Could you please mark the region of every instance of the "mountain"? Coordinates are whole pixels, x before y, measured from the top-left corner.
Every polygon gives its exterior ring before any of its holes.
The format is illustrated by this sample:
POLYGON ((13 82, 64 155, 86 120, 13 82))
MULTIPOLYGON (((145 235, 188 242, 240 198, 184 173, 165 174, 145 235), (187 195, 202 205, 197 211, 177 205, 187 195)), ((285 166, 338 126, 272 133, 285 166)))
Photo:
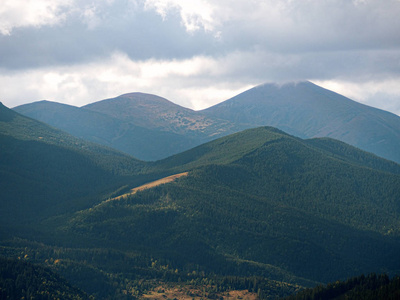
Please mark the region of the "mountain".
MULTIPOLYGON (((70 240, 74 245, 82 245, 82 240, 92 241, 92 248, 100 248, 110 244, 114 250, 118 249, 135 253, 135 262, 143 258, 142 269, 146 264, 146 258, 151 260, 161 273, 169 274, 175 270, 180 274, 207 274, 245 276, 260 276, 293 284, 311 285, 374 271, 399 272, 400 266, 397 254, 400 250, 400 209, 398 197, 400 193, 400 165, 333 140, 303 140, 286 134, 274 128, 263 127, 248 130, 213 141, 186 152, 153 164, 154 168, 189 171, 189 175, 181 177, 174 182, 138 192, 132 195, 104 202, 75 214, 62 224, 49 220, 48 227, 54 228, 57 236, 67 233, 70 240)), ((132 271, 134 264, 126 257, 126 272, 132 271)))
POLYGON ((178 152, 182 149, 186 150, 198 144, 195 140, 180 134, 142 127, 135 125, 127 119, 123 120, 112 116, 87 109, 72 106, 49 101, 40 101, 15 107, 15 111, 24 115, 46 123, 77 137, 93 142, 117 149, 138 158, 145 160, 154 160, 167 157, 178 152))
POLYGON ((1 206, 0 217, 2 225, 2 233, 6 225, 14 228, 26 222, 34 222, 44 218, 89 207, 99 201, 99 197, 113 191, 124 183, 131 182, 144 166, 144 163, 115 150, 81 140, 45 124, 21 115, 0 104, 0 192, 1 206))
POLYGON ((254 127, 266 125, 276 127, 289 133, 303 138, 320 137, 329 137, 343 141, 359 148, 376 154, 387 159, 400 163, 400 117, 390 113, 358 103, 338 94, 320 87, 310 82, 299 82, 280 85, 276 84, 266 84, 255 87, 217 105, 201 111, 205 115, 230 121, 236 123, 247 124, 254 127))
MULTIPOLYGON (((290 136, 277 128, 269 127, 265 127, 265 130, 261 130, 261 126, 259 130, 248 130, 224 137, 196 147, 192 149, 157 162, 153 165, 157 168, 162 169, 169 169, 179 171, 183 171, 195 167, 224 162, 231 162, 263 145, 268 140, 273 140, 283 136, 290 136), (232 149, 237 149, 237 151, 232 151, 232 149)), ((366 167, 370 167, 375 169, 397 173, 399 172, 399 165, 390 161, 385 162, 380 158, 370 153, 366 152, 340 141, 329 138, 314 138, 306 140, 308 145, 316 148, 320 151, 339 160, 366 167)), ((299 141, 302 140, 293 136, 289 138, 299 141)))
POLYGON ((131 122, 138 126, 174 133, 197 139, 200 144, 213 138, 217 138, 228 134, 242 130, 244 127, 237 125, 225 120, 220 120, 213 117, 209 117, 201 113, 185 108, 173 103, 168 100, 151 94, 135 93, 130 93, 118 97, 97 102, 84 106, 84 108, 94 111, 109 115, 122 120, 131 122))
POLYGON ((303 288, 373 272, 394 275, 400 271, 398 256, 400 249, 400 165, 331 138, 302 139, 272 127, 257 127, 222 137, 157 162, 143 162, 117 151, 82 140, 0 105, 0 256, 24 260, 49 267, 79 289, 99 299, 124 299, 178 297, 177 292, 196 298, 221 298, 237 289, 242 297, 247 292, 262 299, 288 296, 303 288), (148 184, 149 188, 130 193, 132 188, 183 172, 187 174, 173 181, 161 180, 164 184, 148 184))
POLYGON ((221 103, 202 111, 194 111, 175 104, 166 99, 151 94, 135 93, 125 94, 118 97, 99 101, 80 108, 46 101, 32 103, 14 108, 17 112, 44 122, 78 137, 114 148, 144 160, 159 160, 214 139, 249 128, 261 126, 272 126, 302 138, 327 137, 337 139, 400 164, 400 117, 396 115, 358 103, 338 94, 320 87, 310 82, 281 84, 266 84, 258 86, 221 103))
POLYGON ((41 101, 23 105, 13 108, 17 112, 43 122, 67 132, 77 137, 111 147, 143 160, 158 160, 189 149, 212 139, 241 130, 248 127, 231 124, 231 122, 208 117, 189 109, 182 107, 155 95, 139 93, 131 93, 93 103, 80 108, 68 105, 47 101, 41 101))

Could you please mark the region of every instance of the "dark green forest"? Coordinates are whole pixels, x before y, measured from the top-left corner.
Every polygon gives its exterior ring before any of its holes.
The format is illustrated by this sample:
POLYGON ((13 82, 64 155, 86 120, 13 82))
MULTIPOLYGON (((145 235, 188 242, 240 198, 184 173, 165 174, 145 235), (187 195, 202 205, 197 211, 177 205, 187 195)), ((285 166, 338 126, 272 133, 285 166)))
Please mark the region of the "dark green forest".
POLYGON ((300 292, 285 298, 285 300, 313 300, 322 299, 326 300, 333 299, 344 299, 355 300, 359 299, 368 300, 393 300, 400 299, 400 277, 397 276, 390 279, 386 274, 378 274, 372 273, 366 276, 362 275, 357 277, 354 277, 344 281, 338 281, 325 285, 321 285, 311 289, 306 289, 300 292))
POLYGON ((19 261, 42 266, 64 278, 69 284, 98 299, 137 299, 161 285, 196 287, 215 300, 228 290, 245 289, 263 299, 290 296, 305 288, 322 287, 331 282, 344 281, 360 274, 388 274, 389 278, 400 273, 400 165, 331 139, 302 140, 271 127, 251 129, 219 139, 158 162, 143 162, 111 149, 80 140, 44 124, 22 116, 0 106, 0 197, 1 201, 0 256, 19 261), (184 171, 189 173, 173 182, 148 189, 120 198, 115 198, 142 184, 184 171))
POLYGON ((80 290, 71 286, 67 281, 49 269, 29 263, 24 261, 7 259, 0 257, 0 299, 4 300, 23 299, 69 299, 77 300, 90 299, 88 295, 80 290))

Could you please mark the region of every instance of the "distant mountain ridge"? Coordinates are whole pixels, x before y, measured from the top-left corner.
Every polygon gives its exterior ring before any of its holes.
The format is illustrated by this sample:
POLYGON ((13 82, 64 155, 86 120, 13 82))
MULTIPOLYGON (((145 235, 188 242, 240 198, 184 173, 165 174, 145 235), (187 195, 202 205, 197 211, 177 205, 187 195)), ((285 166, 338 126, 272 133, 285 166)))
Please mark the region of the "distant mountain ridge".
POLYGON ((274 84, 266 84, 258 86, 242 93, 230 99, 202 111, 207 115, 243 124, 249 124, 256 127, 266 125, 276 127, 289 133, 303 138, 322 137, 329 137, 340 140, 383 157, 400 163, 400 117, 391 113, 361 104, 336 93, 320 87, 310 82, 299 82, 280 85, 274 84))
POLYGON ((224 120, 208 116, 200 112, 185 108, 166 99, 155 95, 140 93, 130 93, 119 96, 115 98, 107 99, 83 106, 83 108, 102 113, 124 121, 128 121, 136 125, 165 132, 170 132, 195 139, 200 143, 210 140, 210 138, 215 138, 235 132, 243 130, 243 126, 224 120))
POLYGON ((117 149, 142 160, 158 160, 191 148, 211 139, 242 130, 248 127, 233 124, 229 121, 219 120, 213 117, 209 117, 194 111, 175 104, 163 98, 154 95, 139 93, 131 93, 93 103, 80 108, 50 101, 40 101, 19 106, 13 109, 19 113, 38 120, 65 131, 77 137, 81 138, 117 149))
POLYGON ((37 102, 16 107, 16 111, 54 126, 76 136, 112 147, 143 160, 159 160, 214 139, 249 128, 261 126, 272 126, 302 138, 327 137, 337 139, 387 159, 400 163, 400 116, 358 103, 338 94, 320 87, 310 82, 279 84, 266 84, 255 87, 221 103, 201 111, 195 111, 179 106, 162 97, 140 93, 131 93, 89 104, 80 108, 47 102, 37 102))
POLYGON ((198 144, 195 141, 188 137, 170 132, 162 131, 143 127, 136 125, 132 122, 119 119, 112 116, 87 109, 77 107, 49 101, 40 101, 16 107, 14 110, 22 114, 41 121, 67 132, 77 137, 117 149, 138 158, 145 160, 153 160, 158 159, 161 155, 168 156, 176 153, 181 149, 187 149, 198 144))

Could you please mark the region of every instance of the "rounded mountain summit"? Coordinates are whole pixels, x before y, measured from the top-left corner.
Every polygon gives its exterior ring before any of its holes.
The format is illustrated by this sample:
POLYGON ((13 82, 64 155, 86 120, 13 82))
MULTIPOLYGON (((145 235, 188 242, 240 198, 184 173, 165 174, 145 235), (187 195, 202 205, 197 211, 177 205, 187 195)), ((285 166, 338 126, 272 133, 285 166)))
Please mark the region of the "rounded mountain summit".
POLYGON ((361 104, 343 96, 306 81, 306 82, 279 84, 264 84, 246 91, 234 97, 202 111, 195 111, 178 105, 164 98, 155 95, 140 93, 131 93, 93 103, 79 108, 52 102, 37 102, 16 107, 16 111, 61 129, 73 135, 115 148, 143 160, 158 160, 184 151, 211 140, 250 128, 262 126, 273 126, 290 134, 303 138, 330 137, 344 142, 387 159, 400 163, 400 117, 388 112, 361 104))

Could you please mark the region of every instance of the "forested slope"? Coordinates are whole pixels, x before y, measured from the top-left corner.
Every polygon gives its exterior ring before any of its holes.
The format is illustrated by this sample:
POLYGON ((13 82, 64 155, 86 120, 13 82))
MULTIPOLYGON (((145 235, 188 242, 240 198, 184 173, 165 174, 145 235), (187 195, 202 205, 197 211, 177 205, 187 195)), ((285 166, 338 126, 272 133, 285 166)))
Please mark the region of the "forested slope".
POLYGON ((134 181, 135 177, 143 167, 144 163, 111 149, 103 147, 81 140, 34 120, 20 115, 0 104, 0 177, 1 221, 4 227, 10 225, 12 229, 28 221, 35 221, 61 213, 70 212, 89 207, 100 200, 101 196, 114 191, 125 183, 134 181))
POLYGON ((285 300, 309 300, 324 299, 328 300, 333 299, 340 299, 357 300, 361 299, 368 300, 393 300, 400 299, 400 277, 396 276, 390 279, 386 274, 377 275, 373 273, 366 276, 363 275, 351 278, 345 281, 336 281, 325 286, 321 285, 311 289, 307 289, 289 297, 285 298, 285 300))
POLYGON ((165 261, 169 266, 189 273, 200 271, 222 275, 233 274, 244 276, 257 275, 288 282, 305 284, 318 281, 326 282, 366 272, 385 270, 395 273, 400 269, 397 253, 400 249, 399 232, 399 212, 400 178, 398 165, 353 148, 352 155, 347 157, 333 141, 322 142, 323 146, 316 146, 316 141, 306 141, 292 137, 272 128, 258 128, 233 135, 204 145, 156 164, 156 168, 168 166, 173 169, 180 167, 189 169, 189 175, 174 182, 137 193, 125 199, 104 202, 88 210, 81 211, 69 219, 67 227, 63 226, 61 230, 95 241, 95 245, 111 244, 120 249, 129 249, 165 261))
POLYGON ((22 299, 65 299, 78 300, 89 299, 88 295, 80 290, 72 286, 64 279, 47 268, 44 268, 24 261, 7 259, 0 257, 0 298, 5 300, 22 299))
POLYGON ((246 289, 264 299, 292 294, 301 288, 371 272, 399 273, 400 231, 400 166, 340 142, 329 139, 302 140, 270 127, 252 129, 221 138, 161 161, 144 163, 113 150, 85 142, 0 106, 1 138, 1 234, 0 255, 12 258, 21 258, 50 267, 80 289, 101 299, 125 298, 134 299, 160 286, 183 284, 190 294, 190 285, 201 291, 200 295, 219 295, 231 289, 246 289), (138 192, 126 198, 113 198, 134 187, 178 172, 188 172, 188 175, 166 184, 138 192))

